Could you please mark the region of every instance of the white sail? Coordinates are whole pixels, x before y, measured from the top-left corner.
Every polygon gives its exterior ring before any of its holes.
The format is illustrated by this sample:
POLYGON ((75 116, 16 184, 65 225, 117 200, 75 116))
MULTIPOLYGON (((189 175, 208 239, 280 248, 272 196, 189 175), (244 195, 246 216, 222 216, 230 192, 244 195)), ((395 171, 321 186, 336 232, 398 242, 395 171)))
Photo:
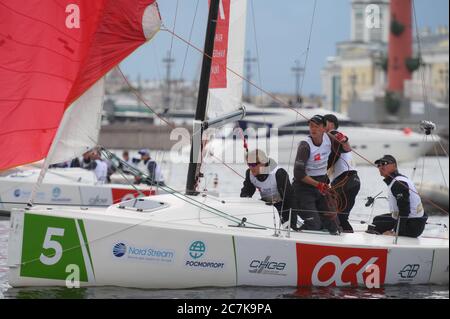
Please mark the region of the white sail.
POLYGON ((240 108, 242 100, 242 79, 244 63, 245 41, 246 18, 247 0, 222 0, 220 3, 219 14, 214 47, 214 51, 211 69, 211 74, 208 105, 208 117, 212 118, 222 114, 231 112, 240 108))
POLYGON ((49 164, 64 162, 79 156, 97 144, 101 121, 101 117, 104 94, 104 79, 101 78, 84 94, 73 103, 70 106, 65 113, 55 139, 51 147, 48 158, 49 164))

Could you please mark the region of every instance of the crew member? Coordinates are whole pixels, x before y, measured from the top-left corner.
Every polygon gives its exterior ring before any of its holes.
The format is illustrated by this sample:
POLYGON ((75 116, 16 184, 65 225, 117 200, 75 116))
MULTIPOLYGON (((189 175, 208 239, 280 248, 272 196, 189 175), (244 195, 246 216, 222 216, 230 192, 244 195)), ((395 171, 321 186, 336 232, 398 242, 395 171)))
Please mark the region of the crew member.
POLYGON ((351 148, 346 148, 348 142, 348 138, 338 131, 339 123, 337 117, 332 114, 326 114, 324 118, 326 122, 326 131, 338 139, 346 142, 345 144, 341 144, 338 149, 332 149, 332 153, 329 158, 328 165, 328 175, 331 182, 331 186, 335 191, 337 195, 338 205, 338 219, 343 232, 352 233, 353 229, 348 220, 349 219, 349 215, 355 203, 356 197, 360 189, 360 180, 355 165, 353 164, 351 148))
POLYGON ((325 127, 326 125, 324 117, 320 115, 314 115, 308 122, 310 135, 303 141, 299 144, 294 169, 294 179, 293 186, 300 217, 305 221, 300 230, 318 230, 325 229, 334 235, 339 234, 338 222, 336 208, 333 204, 330 197, 330 186, 328 185, 327 166, 332 147, 337 149, 341 143, 336 139, 331 140, 326 133, 325 127))
POLYGON ((246 160, 249 167, 246 172, 246 176, 241 190, 240 197, 252 197, 258 188, 261 198, 265 202, 274 206, 278 211, 283 228, 287 229, 289 226, 289 216, 291 213, 290 220, 291 229, 297 230, 297 213, 294 208, 294 193, 290 182, 288 173, 284 169, 279 167, 273 158, 268 158, 262 150, 257 149, 246 154, 246 160))
POLYGON ((396 159, 391 155, 384 155, 383 157, 375 161, 381 176, 384 177, 384 181, 388 186, 388 195, 389 205, 391 213, 380 215, 375 217, 372 224, 368 228, 367 232, 372 233, 388 235, 395 235, 398 229, 398 236, 416 237, 420 236, 424 230, 428 216, 424 211, 420 197, 413 182, 407 177, 398 172, 396 159))
POLYGON ((108 174, 108 166, 106 162, 102 160, 100 154, 98 150, 92 150, 90 153, 90 159, 91 159, 88 166, 87 165, 87 169, 92 170, 94 170, 94 172, 97 178, 97 184, 103 184, 107 182, 108 174))
MULTIPOLYGON (((150 151, 147 149, 142 149, 138 152, 141 156, 141 161, 139 164, 144 171, 148 174, 148 178, 144 182, 149 185, 164 185, 164 179, 161 170, 160 166, 150 156, 150 151)), ((141 178, 139 177, 135 177, 136 183, 141 183, 141 178)))

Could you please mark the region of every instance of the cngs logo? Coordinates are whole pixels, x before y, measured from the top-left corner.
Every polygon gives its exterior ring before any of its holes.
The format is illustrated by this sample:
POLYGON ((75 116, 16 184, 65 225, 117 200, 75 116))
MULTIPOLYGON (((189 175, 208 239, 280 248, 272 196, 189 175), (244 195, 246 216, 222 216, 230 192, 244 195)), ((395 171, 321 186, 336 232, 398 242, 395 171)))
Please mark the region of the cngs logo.
POLYGON ((386 271, 387 250, 383 249, 373 249, 351 248, 301 244, 297 244, 298 276, 298 286, 351 286, 364 285, 370 288, 380 287, 384 282, 386 271))

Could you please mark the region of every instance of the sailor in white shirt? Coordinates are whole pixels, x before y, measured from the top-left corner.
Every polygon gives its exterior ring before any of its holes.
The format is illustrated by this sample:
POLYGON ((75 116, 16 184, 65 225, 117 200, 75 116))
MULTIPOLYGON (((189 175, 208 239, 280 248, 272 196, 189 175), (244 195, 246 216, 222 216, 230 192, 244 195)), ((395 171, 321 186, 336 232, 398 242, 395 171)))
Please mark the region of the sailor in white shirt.
POLYGON ((94 170, 97 180, 97 184, 103 184, 107 182, 108 167, 107 163, 102 160, 100 154, 97 150, 93 150, 91 153, 91 161, 87 169, 92 170, 94 170))

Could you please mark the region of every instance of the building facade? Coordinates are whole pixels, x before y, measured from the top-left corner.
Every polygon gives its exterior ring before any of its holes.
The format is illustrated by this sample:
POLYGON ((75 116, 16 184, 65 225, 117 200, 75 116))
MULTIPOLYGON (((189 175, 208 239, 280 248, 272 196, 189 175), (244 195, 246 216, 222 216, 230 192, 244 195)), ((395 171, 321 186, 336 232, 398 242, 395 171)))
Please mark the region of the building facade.
MULTIPOLYGON (((373 101, 377 98, 384 96, 387 83, 386 72, 388 66, 387 62, 388 42, 390 27, 389 1, 359 0, 353 0, 351 16, 351 37, 350 41, 336 43, 336 56, 329 57, 321 72, 323 103, 324 107, 337 112, 347 113, 350 105, 356 101, 373 101)), ((444 26, 433 32, 426 30, 419 34, 419 41, 414 35, 413 56, 419 56, 419 43, 423 65, 413 73, 412 79, 405 82, 405 96, 413 100, 425 100, 440 103, 448 103, 448 71, 449 57, 448 29, 444 26)))

